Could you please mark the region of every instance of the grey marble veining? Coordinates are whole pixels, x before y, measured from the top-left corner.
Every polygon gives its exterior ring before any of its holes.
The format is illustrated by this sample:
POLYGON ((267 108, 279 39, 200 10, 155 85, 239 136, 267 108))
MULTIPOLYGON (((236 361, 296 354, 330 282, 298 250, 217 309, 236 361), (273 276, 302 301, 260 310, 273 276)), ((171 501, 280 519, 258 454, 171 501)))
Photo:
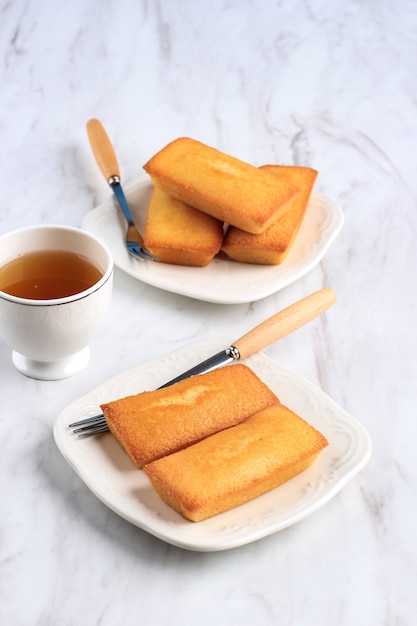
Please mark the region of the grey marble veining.
POLYGON ((340 202, 345 214, 344 228, 321 263, 299 281, 258 302, 234 305, 209 304, 156 289, 116 270, 113 303, 100 333, 93 342, 91 362, 81 375, 57 383, 26 379, 13 368, 9 347, 0 344, 1 435, 0 488, 2 505, 0 541, 0 622, 6 626, 56 626, 133 624, 202 626, 215 623, 302 626, 362 625, 413 626, 415 619, 417 575, 416 508, 416 394, 417 141, 417 6, 412 0, 372 2, 217 0, 213 2, 79 0, 55 5, 47 0, 0 3, 0 186, 2 190, 0 234, 27 224, 50 222, 79 226, 84 215, 108 196, 108 189, 92 157, 84 125, 90 117, 99 117, 111 135, 126 182, 138 176, 147 158, 173 138, 187 134, 255 164, 280 163, 307 165, 320 171, 315 188, 340 202), (373 456, 362 472, 322 509, 291 528, 236 550, 214 553, 191 552, 170 546, 122 520, 90 492, 58 451, 52 437, 52 427, 61 409, 104 381, 130 367, 165 354, 200 339, 241 334, 281 308, 324 285, 337 290, 338 303, 323 317, 264 351, 268 356, 309 378, 366 427, 372 437, 373 456))

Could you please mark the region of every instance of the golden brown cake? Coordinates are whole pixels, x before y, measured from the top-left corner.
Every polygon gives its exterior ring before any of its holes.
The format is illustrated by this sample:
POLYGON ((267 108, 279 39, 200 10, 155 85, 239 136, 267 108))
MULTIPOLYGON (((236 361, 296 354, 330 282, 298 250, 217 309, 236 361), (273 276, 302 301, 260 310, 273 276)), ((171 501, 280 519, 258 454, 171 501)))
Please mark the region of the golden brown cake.
POLYGON ((213 435, 190 447, 145 466, 144 470, 155 490, 164 501, 186 519, 193 521, 201 521, 242 504, 274 488, 307 469, 315 460, 320 452, 328 443, 325 437, 305 421, 282 404, 276 404, 257 413, 238 425, 213 435))
POLYGON ((102 405, 102 409, 110 430, 132 461, 140 468, 154 460, 190 445, 218 431, 235 425, 259 410, 278 402, 275 395, 250 368, 242 364, 232 364, 216 370, 187 379, 165 388, 153 391, 147 391, 102 405))
POLYGON ((171 142, 151 158, 144 166, 145 171, 150 175, 154 183, 171 196, 224 222, 254 233, 262 232, 284 213, 290 200, 297 192, 297 188, 285 179, 278 178, 270 173, 217 150, 193 139, 184 137, 171 142))
POLYGON ((279 264, 285 259, 293 243, 301 225, 318 172, 313 169, 305 167, 291 166, 265 165, 261 169, 288 181, 298 188, 299 192, 290 202, 288 210, 280 217, 263 233, 255 235, 234 227, 229 227, 225 235, 222 246, 222 251, 233 261, 257 264, 279 264))
POLYGON ((220 249, 223 237, 223 223, 219 220, 199 211, 184 203, 174 199, 158 187, 154 187, 149 204, 144 232, 144 244, 147 249, 162 262, 188 266, 206 266, 220 249))

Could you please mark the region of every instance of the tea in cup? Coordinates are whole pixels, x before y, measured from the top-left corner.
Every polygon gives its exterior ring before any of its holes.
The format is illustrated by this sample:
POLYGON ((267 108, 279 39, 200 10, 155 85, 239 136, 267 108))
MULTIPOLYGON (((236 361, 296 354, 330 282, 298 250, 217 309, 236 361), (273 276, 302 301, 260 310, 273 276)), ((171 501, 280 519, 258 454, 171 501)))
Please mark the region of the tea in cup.
POLYGON ((108 247, 95 236, 81 229, 56 225, 40 225, 15 230, 0 237, 0 336, 12 349, 12 360, 17 369, 24 374, 37 379, 54 380, 69 377, 81 371, 89 363, 90 354, 89 343, 99 327, 107 311, 111 298, 113 275, 113 260, 108 247))

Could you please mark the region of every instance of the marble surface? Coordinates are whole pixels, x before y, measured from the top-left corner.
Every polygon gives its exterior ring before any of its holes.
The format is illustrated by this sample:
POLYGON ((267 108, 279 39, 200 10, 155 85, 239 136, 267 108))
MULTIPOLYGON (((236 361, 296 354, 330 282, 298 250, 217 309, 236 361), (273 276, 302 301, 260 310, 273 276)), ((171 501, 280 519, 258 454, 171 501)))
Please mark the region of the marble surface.
POLYGON ((100 118, 116 145, 124 181, 135 179, 147 158, 175 136, 190 135, 257 165, 267 162, 307 165, 320 170, 315 188, 340 202, 345 214, 345 227, 320 264, 296 283, 256 303, 230 305, 212 304, 158 290, 116 270, 112 306, 93 345, 90 364, 80 375, 58 382, 41 382, 21 376, 12 365, 9 347, 0 343, 1 395, 1 466, 0 622, 6 626, 136 625, 281 624, 288 626, 380 624, 401 626, 415 624, 417 573, 417 543, 415 537, 417 474, 416 382, 417 152, 417 5, 411 0, 354 1, 298 0, 288 3, 268 0, 160 1, 75 1, 54 6, 46 0, 17 0, 0 5, 0 186, 2 190, 0 233, 35 222, 80 225, 84 215, 110 195, 93 159, 86 139, 85 124, 90 117, 100 118), (202 339, 238 336, 291 302, 323 286, 332 286, 338 294, 337 304, 322 317, 264 351, 269 357, 307 377, 368 429, 373 443, 373 457, 359 475, 322 509, 296 525, 254 543, 230 551, 203 553, 178 549, 130 525, 101 503, 86 487, 58 451, 52 436, 53 423, 64 407, 117 373, 202 339))

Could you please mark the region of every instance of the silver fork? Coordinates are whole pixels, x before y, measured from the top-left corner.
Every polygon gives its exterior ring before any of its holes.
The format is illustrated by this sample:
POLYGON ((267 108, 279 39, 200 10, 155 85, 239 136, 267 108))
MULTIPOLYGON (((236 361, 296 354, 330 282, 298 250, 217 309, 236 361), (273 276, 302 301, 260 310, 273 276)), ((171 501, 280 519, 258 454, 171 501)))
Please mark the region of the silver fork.
MULTIPOLYGON (((227 350, 229 350, 231 359, 239 358, 233 350, 235 350, 232 346, 225 351, 222 351, 176 377, 157 389, 161 389, 194 375, 200 374, 216 368, 230 360, 226 357, 227 350)), ((105 432, 109 430, 104 414, 101 413, 95 416, 77 421, 69 424, 69 428, 74 428, 73 432, 80 437, 85 437, 105 432)))
POLYGON ((94 156, 101 171, 112 190, 127 222, 126 243, 128 253, 140 260, 150 260, 159 261, 143 246, 143 239, 136 227, 123 190, 121 184, 120 172, 118 163, 114 149, 100 121, 96 119, 92 119, 87 122, 87 133, 94 156))
MULTIPOLYGON (((237 340, 232 345, 210 357, 194 367, 181 374, 159 388, 167 387, 186 378, 212 370, 236 360, 246 358, 287 335, 312 320, 334 304, 337 296, 332 288, 323 288, 307 296, 277 313, 254 328, 237 340)), ((109 430, 107 422, 103 413, 98 415, 80 420, 69 424, 69 428, 74 428, 74 432, 80 437, 84 437, 102 433, 109 430)))

